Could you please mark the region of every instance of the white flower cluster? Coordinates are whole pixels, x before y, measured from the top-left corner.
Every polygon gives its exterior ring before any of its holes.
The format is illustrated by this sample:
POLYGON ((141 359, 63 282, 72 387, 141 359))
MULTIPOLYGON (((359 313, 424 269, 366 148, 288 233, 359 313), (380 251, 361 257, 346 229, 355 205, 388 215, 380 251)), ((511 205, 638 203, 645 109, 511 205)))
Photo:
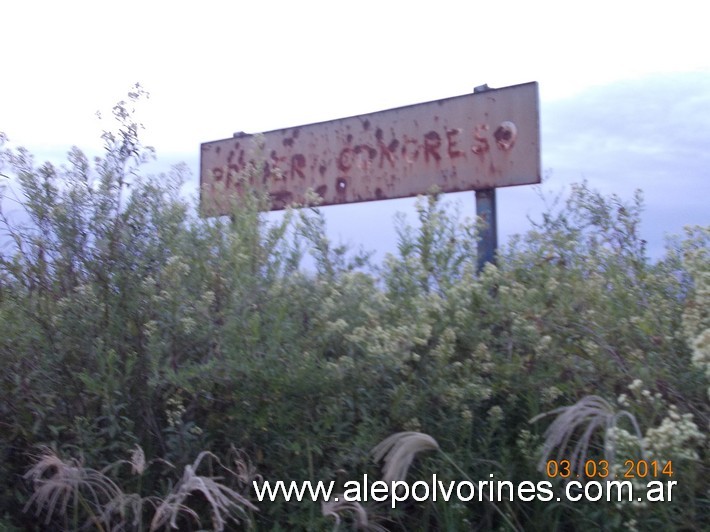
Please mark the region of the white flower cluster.
MULTIPOLYGON (((165 411, 168 423, 171 428, 176 429, 184 424, 183 416, 186 411, 182 398, 175 396, 167 398, 166 405, 166 411, 165 411)), ((189 432, 194 435, 200 435, 204 432, 199 426, 192 424, 189 428, 189 432)))
MULTIPOLYGON (((640 401, 644 401, 651 405, 658 407, 663 407, 663 398, 662 394, 658 392, 654 393, 644 387, 644 383, 639 379, 635 379, 628 387, 633 396, 640 401)), ((617 399, 620 405, 626 407, 630 406, 629 400, 626 394, 621 394, 617 399)))
POLYGON ((535 356, 540 359, 547 358, 551 358, 551 351, 550 347, 552 343, 552 338, 548 335, 542 335, 536 342, 533 348, 535 353, 535 356))
MULTIPOLYGON (((697 367, 704 370, 706 376, 710 381, 710 328, 706 328, 695 338, 691 341, 692 357, 692 363, 697 367)), ((710 387, 708 387, 708 397, 710 400, 710 387)))
POLYGON ((173 396, 167 399, 166 404, 166 413, 168 424, 170 427, 174 428, 182 424, 182 417, 186 410, 182 400, 178 397, 173 396))
POLYGON ((473 365, 474 370, 480 374, 488 374, 494 371, 496 366, 489 349, 487 345, 481 342, 476 347, 476 348, 470 355, 470 359, 473 365))
POLYGON ((630 391, 635 392, 639 391, 642 387, 643 385, 643 381, 639 379, 634 379, 630 385, 629 384, 628 388, 630 391))
POLYGON ((499 405, 495 405, 489 409, 488 414, 489 421, 493 424, 499 424, 502 420, 504 416, 503 409, 499 405))
POLYGON ((472 422, 474 417, 473 413, 471 409, 467 407, 463 407, 460 411, 460 415, 463 421, 467 423, 471 423, 472 422))
MULTIPOLYGON (((703 371, 708 379, 710 379, 710 252, 707 246, 707 242, 710 237, 710 227, 705 228, 686 228, 686 232, 690 237, 686 243, 684 264, 694 283, 694 293, 687 305, 683 317, 683 331, 686 339, 692 350, 692 361, 694 365, 703 371), (696 237, 694 242, 692 236, 696 237)), ((707 391, 710 399, 710 385, 707 391)))
MULTIPOLYGON (((623 478, 631 483, 632 487, 632 492, 644 492, 646 485, 646 479, 636 477, 624 478, 624 473, 627 468, 623 461, 630 459, 645 457, 644 451, 642 447, 643 441, 639 441, 638 437, 627 430, 618 426, 614 426, 608 430, 605 445, 606 454, 613 459, 611 469, 612 477, 619 478, 623 478)), ((643 510, 649 505, 646 501, 634 499, 633 501, 623 500, 615 502, 616 507, 620 509, 629 508, 636 513, 643 510)))
POLYGON ((552 406, 557 399, 562 395, 562 391, 555 386, 550 386, 543 389, 541 393, 540 399, 543 405, 548 406, 552 406))
POLYGON ((523 429, 518 434, 516 441, 516 446, 522 457, 523 457, 530 463, 536 462, 541 451, 541 436, 534 434, 529 430, 523 429))
MULTIPOLYGON (((647 430, 643 439, 639 442, 637 437, 623 429, 616 427, 610 430, 609 440, 615 446, 617 454, 621 452, 627 454, 635 448, 642 448, 649 460, 679 460, 684 459, 695 460, 699 458, 697 447, 704 442, 705 437, 693 420, 693 415, 689 413, 681 414, 675 405, 670 405, 666 416, 658 427, 651 428, 647 430)), ((658 393, 652 394, 640 379, 635 379, 628 387, 631 397, 626 394, 622 394, 616 399, 620 406, 627 408, 631 406, 633 397, 639 402, 644 401, 656 408, 664 406, 662 395, 658 393)))
POLYGON ((648 430, 644 439, 644 446, 651 459, 666 460, 677 460, 681 459, 698 460, 697 446, 701 445, 705 439, 705 435, 699 430, 690 413, 680 414, 675 406, 671 405, 668 415, 664 418, 659 426, 648 430))
POLYGON ((625 529, 629 532, 639 532, 638 524, 637 520, 632 518, 624 524, 625 529))

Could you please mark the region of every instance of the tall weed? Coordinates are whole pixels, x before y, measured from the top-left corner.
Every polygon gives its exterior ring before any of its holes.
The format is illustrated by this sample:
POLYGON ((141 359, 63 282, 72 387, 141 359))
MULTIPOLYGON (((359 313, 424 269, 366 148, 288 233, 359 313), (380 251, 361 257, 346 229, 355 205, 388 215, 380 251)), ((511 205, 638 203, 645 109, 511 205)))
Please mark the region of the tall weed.
MULTIPOLYGON (((162 460, 135 477, 127 468, 112 468, 111 482, 132 496, 123 508, 144 527, 153 508, 188 527, 211 521, 227 524, 226 507, 239 506, 233 516, 260 529, 318 527, 348 513, 358 519, 360 507, 326 507, 327 520, 316 505, 279 502, 253 510, 236 477, 222 491, 193 470, 183 479, 174 476, 207 449, 221 458, 240 448, 265 479, 326 480, 377 472, 367 449, 394 432, 424 432, 434 436, 451 460, 426 459, 422 464, 454 479, 462 471, 474 479, 540 480, 539 460, 554 450, 584 459, 605 456, 605 440, 614 442, 618 459, 642 449, 673 461, 681 488, 673 503, 648 507, 509 501, 504 517, 528 530, 665 525, 699 529, 707 522, 708 455, 704 446, 708 415, 707 297, 708 229, 697 228, 670 245, 665 259, 649 261, 639 229, 643 198, 604 197, 584 182, 499 252, 497 263, 476 272, 476 223, 463 219, 434 193, 419 200, 415 224, 398 219, 399 245, 380 265, 327 239, 323 214, 309 206, 268 224, 261 211, 267 199, 251 193, 235 202, 231 217, 202 219, 179 192, 187 170, 179 165, 166 175, 144 176, 141 166, 153 153, 143 145, 133 107, 143 94, 138 88, 114 108, 115 129, 104 132, 105 154, 92 162, 75 147, 64 166, 37 165, 28 151, 0 145, 3 175, 13 176, 13 185, 2 189, 0 268, 0 446, 0 514, 17 526, 33 527, 33 516, 19 510, 31 501, 56 528, 100 518, 105 491, 76 491, 87 504, 75 506, 60 492, 43 497, 41 476, 22 478, 37 465, 30 456, 40 444, 57 450, 56 456, 83 456, 79 462, 63 461, 65 470, 99 471, 139 448, 162 460), (637 420, 638 430, 609 423, 621 409, 637 420), (593 417, 574 415, 591 395, 598 397, 593 417), (204 488, 200 504, 180 509, 198 483, 204 488), (548 412, 569 416, 547 424, 529 420, 548 412), (304 267, 305 253, 313 254, 314 267, 304 267), (78 507, 77 518, 65 514, 78 507)), ((466 528, 477 522, 503 530, 506 520, 486 506, 411 504, 375 523, 393 529, 466 528)), ((258 164, 247 171, 260 175, 258 164)))

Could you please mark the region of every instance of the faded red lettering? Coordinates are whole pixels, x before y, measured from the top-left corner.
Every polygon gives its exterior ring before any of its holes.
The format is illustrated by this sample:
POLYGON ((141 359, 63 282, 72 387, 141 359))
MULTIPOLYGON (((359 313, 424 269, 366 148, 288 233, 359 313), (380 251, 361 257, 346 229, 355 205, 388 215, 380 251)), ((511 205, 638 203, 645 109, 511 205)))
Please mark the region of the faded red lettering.
POLYGON ((382 168, 386 158, 393 169, 395 166, 394 155, 399 143, 398 139, 393 139, 387 146, 383 139, 383 132, 381 128, 377 128, 375 135, 377 140, 380 153, 380 158, 379 167, 382 168))
POLYGON ((471 149, 472 152, 478 155, 482 155, 491 150, 489 142, 487 138, 484 134, 489 129, 488 125, 482 125, 476 126, 473 134, 474 140, 474 144, 471 149))
POLYGON ((366 171, 369 170, 372 161, 376 158, 377 154, 377 150, 371 146, 365 144, 361 144, 354 147, 354 152, 357 158, 357 168, 362 171, 366 171))
POLYGON ((517 127, 513 122, 505 121, 498 127, 494 133, 494 137, 496 140, 497 145, 500 149, 507 150, 511 149, 515 143, 517 135, 517 127))
POLYGON ((272 202, 273 208, 277 209, 281 209, 285 207, 293 201, 293 194, 288 191, 277 191, 275 192, 270 192, 269 195, 272 202))
POLYGON ((418 159, 419 151, 419 143, 416 139, 410 138, 405 136, 402 146, 401 151, 402 156, 405 161, 411 163, 418 159), (410 153, 410 146, 414 150, 410 153))
POLYGON ((306 178, 303 170, 306 166, 306 157, 302 154, 298 153, 293 155, 291 159, 291 165, 290 176, 293 180, 296 174, 301 178, 306 178))
POLYGON ((447 129, 446 134, 448 143, 447 150, 449 157, 453 159, 464 155, 464 154, 461 150, 457 149, 457 141, 456 136, 460 134, 461 130, 459 129, 447 129))
POLYGON ((372 160, 376 157, 377 153, 376 149, 366 144, 356 145, 354 151, 356 154, 365 153, 367 154, 368 159, 372 160))
POLYGON ((240 174, 240 168, 235 164, 229 164, 227 168, 228 168, 227 181, 227 185, 225 186, 230 186, 233 178, 234 177, 240 174))
POLYGON ((262 183, 266 183, 268 179, 272 174, 270 165, 268 162, 264 162, 263 168, 262 183))
POLYGON ((378 142, 378 146, 380 150, 380 158, 379 167, 382 168, 384 163, 385 159, 389 162, 392 168, 396 167, 395 166, 394 157, 394 153, 398 145, 398 141, 395 139, 388 145, 381 141, 378 142))
MULTIPOLYGON (((245 151, 242 149, 238 151, 239 154, 237 158, 237 164, 238 164, 243 167, 244 165, 244 159, 245 151)), ((237 152, 234 150, 230 150, 227 160, 228 163, 232 163, 233 159, 237 152)), ((237 148, 239 144, 237 142, 237 148)))
POLYGON ((270 158, 272 162, 271 167, 272 167, 269 176, 278 179, 282 179, 286 173, 282 169, 281 165, 286 162, 287 156, 279 156, 275 149, 270 152, 270 158))
POLYGON ((344 172, 348 172, 352 166, 353 162, 353 153, 351 148, 347 147, 342 150, 338 156, 337 165, 340 170, 344 172))
POLYGON ((425 161, 428 162, 431 155, 438 163, 441 159, 441 155, 439 153, 439 149, 441 145, 441 138, 439 134, 435 131, 430 131, 424 135, 424 143, 425 161))

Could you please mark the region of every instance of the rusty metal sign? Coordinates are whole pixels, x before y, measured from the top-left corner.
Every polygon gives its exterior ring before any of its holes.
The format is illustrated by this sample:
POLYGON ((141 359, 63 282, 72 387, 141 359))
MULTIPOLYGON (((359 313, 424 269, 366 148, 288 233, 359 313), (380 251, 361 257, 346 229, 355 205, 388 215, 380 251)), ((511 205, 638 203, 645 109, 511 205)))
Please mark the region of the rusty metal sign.
POLYGON ((204 143, 201 147, 201 208, 204 215, 221 215, 230 213, 230 199, 244 190, 246 175, 249 185, 269 193, 273 210, 282 209, 293 203, 304 204, 309 188, 323 199, 321 205, 328 205, 407 197, 425 193, 435 184, 443 192, 478 190, 540 182, 539 102, 537 82, 533 82, 352 117, 267 132, 259 135, 236 134, 233 138, 204 143), (258 166, 259 172, 245 171, 258 166))

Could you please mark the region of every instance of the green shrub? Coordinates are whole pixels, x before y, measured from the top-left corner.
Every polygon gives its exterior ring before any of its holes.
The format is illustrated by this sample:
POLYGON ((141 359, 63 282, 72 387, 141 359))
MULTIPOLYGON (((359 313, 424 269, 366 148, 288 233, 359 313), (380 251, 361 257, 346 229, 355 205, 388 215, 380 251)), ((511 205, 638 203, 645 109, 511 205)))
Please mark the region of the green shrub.
MULTIPOLYGON (((155 516, 156 507, 179 509, 181 473, 204 451, 230 471, 235 447, 266 480, 331 480, 379 474, 368 450, 391 433, 422 431, 434 437, 448 458, 424 456, 414 462, 410 478, 435 472, 441 479, 471 479, 545 480, 538 466, 545 452, 572 452, 559 440, 545 440, 548 420, 530 421, 544 412, 568 412, 570 440, 585 438, 585 458, 602 459, 612 438, 618 460, 646 455, 673 461, 679 488, 675 501, 651 506, 510 501, 494 508, 490 504, 408 503, 392 513, 372 507, 373 523, 395 530, 506 528, 510 523, 526 530, 651 527, 702 529, 707 523, 708 330, 708 228, 690 230, 684 241, 671 242, 665 259, 649 261, 638 229, 643 204, 639 194, 629 203, 596 193, 586 183, 573 187, 565 205, 553 208, 499 253, 497 264, 476 273, 475 227, 434 194, 419 200, 415 226, 398 219, 399 246, 379 265, 328 241, 319 209, 305 208, 269 225, 260 212, 266 199, 253 193, 236 203, 231 218, 201 219, 179 193, 187 169, 178 166, 166 175, 143 177, 140 166, 153 155, 142 143, 131 105, 143 95, 138 89, 113 110, 119 129, 104 134, 106 153, 92 163, 75 147, 64 166, 36 165, 27 150, 2 148, 3 172, 16 176, 16 197, 6 189, 0 214, 3 244, 0 250, 0 395, 0 515, 15 526, 32 528, 35 518, 21 509, 42 497, 26 476, 41 445, 74 471, 100 472, 128 501, 123 514, 103 499, 87 499, 88 508, 67 502, 65 513, 43 509, 47 527, 68 528, 108 514, 107 525, 141 529, 155 516), (592 396, 600 396, 608 420, 621 408, 638 421, 640 439, 630 425, 599 423, 587 435, 572 416, 592 396), (138 446, 153 464, 137 477, 122 467, 106 467, 128 457, 138 446), (17 198, 24 216, 13 218, 5 206, 17 198), (313 268, 302 267, 303 254, 310 251, 315 260, 313 268)), ((256 529, 328 528, 335 510, 308 503, 261 504, 255 513, 237 497, 250 497, 249 486, 230 473, 225 495, 241 505, 234 518, 256 529)), ((215 514, 208 498, 198 496, 180 517, 183 528, 208 523, 215 514)))

